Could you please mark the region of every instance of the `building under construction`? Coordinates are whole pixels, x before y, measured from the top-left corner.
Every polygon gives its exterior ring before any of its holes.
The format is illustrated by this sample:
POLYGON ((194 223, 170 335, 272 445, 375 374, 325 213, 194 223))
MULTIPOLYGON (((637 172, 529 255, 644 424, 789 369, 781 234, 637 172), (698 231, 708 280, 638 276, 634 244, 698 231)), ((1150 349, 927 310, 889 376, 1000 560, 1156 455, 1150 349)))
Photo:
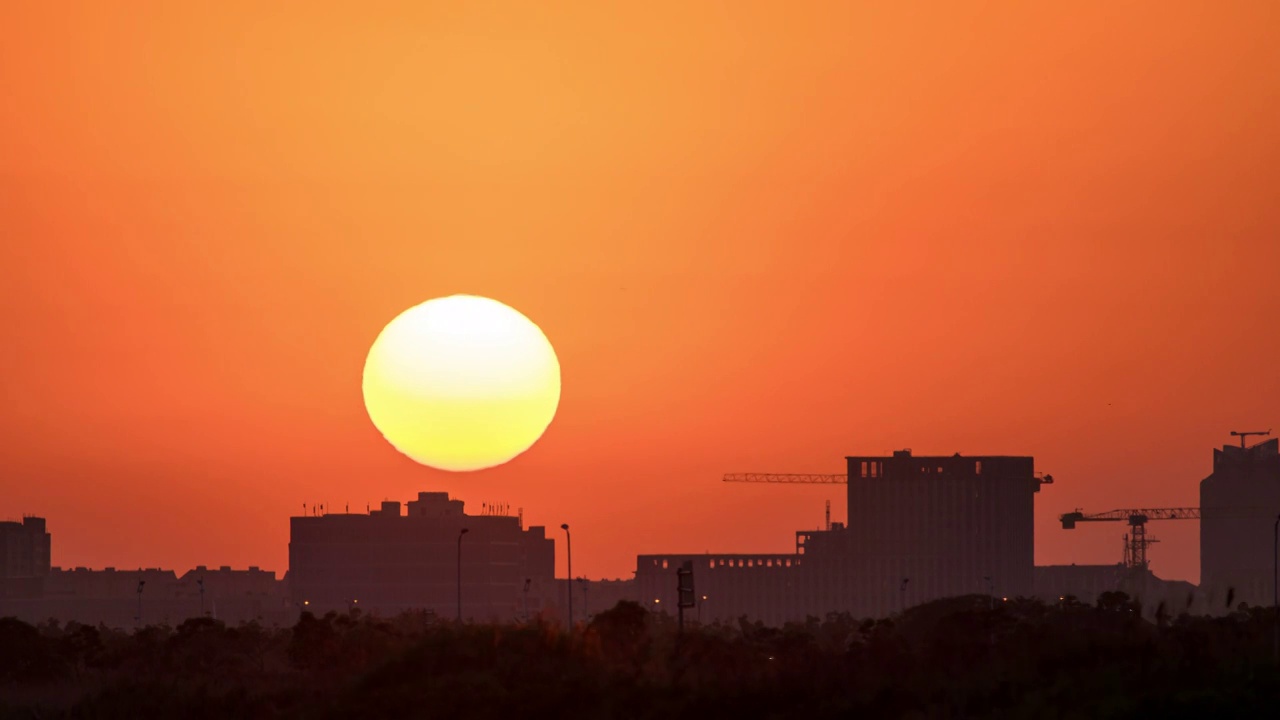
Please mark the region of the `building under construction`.
POLYGON ((1034 496, 1051 477, 1037 475, 1032 457, 994 456, 916 456, 904 449, 889 456, 849 456, 847 476, 726 476, 761 482, 847 482, 848 523, 823 530, 798 532, 796 553, 788 555, 647 555, 637 558, 637 585, 643 601, 656 609, 674 603, 675 569, 686 560, 693 562, 699 602, 707 595, 703 616, 718 620, 742 615, 777 623, 842 610, 864 617, 884 616, 907 607, 944 597, 978 593, 1029 597, 1034 592, 1034 496))
POLYGON ((1264 433, 1233 433, 1241 436, 1241 446, 1227 445, 1213 451, 1212 473, 1200 483, 1201 553, 1201 589, 1208 597, 1225 603, 1230 594, 1233 607, 1241 602, 1256 605, 1270 604, 1274 598, 1274 535, 1280 514, 1280 441, 1272 439, 1245 448, 1245 436, 1264 433))
POLYGON ((466 515, 462 500, 450 499, 447 493, 422 492, 402 510, 401 502, 389 501, 367 513, 320 513, 290 518, 288 586, 295 608, 316 613, 360 609, 389 615, 408 610, 429 610, 447 618, 456 615, 460 601, 462 617, 479 621, 518 619, 528 606, 535 613, 541 610, 545 598, 554 596, 554 539, 547 537, 543 527, 522 528, 522 517, 509 515, 505 509, 488 509, 481 515, 466 515))

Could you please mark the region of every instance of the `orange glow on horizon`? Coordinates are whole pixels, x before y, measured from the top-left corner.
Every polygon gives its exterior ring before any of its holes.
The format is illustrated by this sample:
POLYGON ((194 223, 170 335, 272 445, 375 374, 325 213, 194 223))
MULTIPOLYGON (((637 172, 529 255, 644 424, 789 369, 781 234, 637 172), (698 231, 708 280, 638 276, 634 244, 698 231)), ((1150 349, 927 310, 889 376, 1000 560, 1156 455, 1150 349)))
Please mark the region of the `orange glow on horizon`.
MULTIPOLYGON (((575 574, 629 578, 638 553, 790 551, 797 530, 844 518, 843 487, 721 483, 725 471, 843 473, 846 454, 1028 454, 1057 480, 1036 496, 1037 563, 1119 563, 1121 531, 1063 532, 1056 516, 1073 509, 1194 506, 1215 446, 1232 441, 1227 431, 1280 425, 1280 282, 1279 3, 1024 3, 977 4, 797 3, 500 4, 417 2, 394 7, 320 2, 296 11, 260 3, 150 3, 124 11, 110 3, 6 3, 0 10, 0 294, 6 340, 0 358, 0 515, 47 516, 55 566, 190 568, 201 563, 287 571, 288 519, 304 502, 357 508, 430 490, 523 508, 527 526, 572 524, 575 574), (552 339, 566 378, 553 425, 529 450, 503 465, 460 476, 419 465, 388 446, 365 412, 360 377, 374 331, 421 300, 464 292, 497 298, 526 314, 552 339)), ((1198 579, 1198 523, 1168 523, 1150 557, 1160 577, 1198 579)))

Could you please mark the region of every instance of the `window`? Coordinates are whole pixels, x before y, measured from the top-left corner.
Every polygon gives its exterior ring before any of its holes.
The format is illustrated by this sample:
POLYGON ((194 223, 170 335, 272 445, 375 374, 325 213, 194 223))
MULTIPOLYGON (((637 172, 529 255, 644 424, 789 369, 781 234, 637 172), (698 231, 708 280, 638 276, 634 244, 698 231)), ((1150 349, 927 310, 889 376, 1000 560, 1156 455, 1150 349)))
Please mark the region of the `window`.
POLYGON ((868 478, 869 468, 869 463, 866 461, 861 461, 861 478, 868 478))
POLYGON ((982 461, 975 461, 975 474, 980 475, 982 472, 982 461))

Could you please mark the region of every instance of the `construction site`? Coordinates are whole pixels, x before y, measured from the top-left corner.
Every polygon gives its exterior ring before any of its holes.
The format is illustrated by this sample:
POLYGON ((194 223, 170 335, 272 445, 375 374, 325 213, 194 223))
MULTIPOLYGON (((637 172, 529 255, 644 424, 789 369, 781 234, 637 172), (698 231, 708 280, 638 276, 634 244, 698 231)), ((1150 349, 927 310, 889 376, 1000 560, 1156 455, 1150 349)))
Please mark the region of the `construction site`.
POLYGON ((916 456, 904 449, 886 457, 848 456, 846 474, 729 473, 722 480, 731 483, 822 484, 847 486, 847 523, 831 522, 829 501, 824 529, 796 531, 795 552, 775 555, 717 554, 639 555, 635 578, 640 601, 655 610, 677 607, 675 571, 682 566, 692 568, 697 585, 690 611, 703 622, 747 616, 775 624, 843 611, 862 617, 882 617, 939 598, 978 594, 1000 599, 1035 597, 1052 602, 1072 597, 1091 604, 1104 592, 1119 591, 1144 600, 1144 606, 1208 613, 1273 602, 1275 571, 1273 544, 1280 516, 1280 441, 1274 438, 1248 445, 1250 438, 1270 436, 1268 431, 1230 432, 1240 442, 1213 450, 1212 472, 1200 482, 1200 507, 1126 508, 1095 512, 1077 508, 1059 515, 1062 530, 1106 522, 1121 530, 1122 556, 1115 564, 1035 566, 1034 503, 1044 487, 1054 483, 1052 475, 1036 471, 1033 457, 987 456, 916 456), (1157 539, 1147 531, 1148 522, 1199 521, 1202 585, 1159 579, 1150 571, 1148 552, 1157 539))

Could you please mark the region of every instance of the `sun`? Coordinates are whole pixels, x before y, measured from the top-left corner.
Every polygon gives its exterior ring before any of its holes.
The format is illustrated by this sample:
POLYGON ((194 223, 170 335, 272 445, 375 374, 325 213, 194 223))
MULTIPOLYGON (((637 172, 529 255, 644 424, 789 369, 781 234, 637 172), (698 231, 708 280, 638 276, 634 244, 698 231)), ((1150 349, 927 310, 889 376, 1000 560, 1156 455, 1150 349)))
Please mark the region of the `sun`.
POLYGON ((418 463, 447 471, 473 471, 504 464, 530 448, 543 434, 557 411, 561 387, 559 361, 548 339, 536 324, 518 311, 498 301, 474 295, 456 295, 429 300, 397 315, 379 334, 368 353, 363 372, 363 397, 370 420, 392 446, 418 463))

